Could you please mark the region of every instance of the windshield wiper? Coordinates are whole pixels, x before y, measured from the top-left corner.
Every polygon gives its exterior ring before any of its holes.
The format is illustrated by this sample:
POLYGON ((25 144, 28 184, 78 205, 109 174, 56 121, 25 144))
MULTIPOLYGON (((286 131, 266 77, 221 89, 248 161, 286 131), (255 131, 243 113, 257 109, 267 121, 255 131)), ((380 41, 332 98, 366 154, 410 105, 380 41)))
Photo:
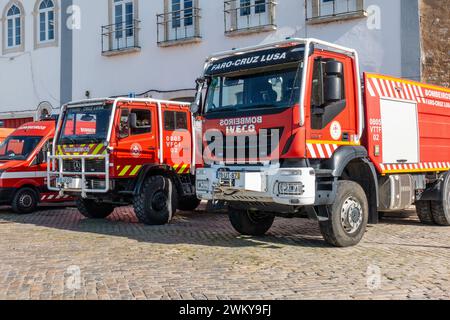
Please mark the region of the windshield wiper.
POLYGON ((62 139, 61 137, 61 143, 63 144, 67 144, 67 142, 66 142, 67 140, 69 144, 74 144, 76 143, 74 138, 67 137, 63 137, 62 139))
POLYGON ((229 111, 236 111, 237 109, 237 107, 233 107, 235 106, 231 107, 225 107, 217 108, 210 110, 208 110, 208 113, 222 112, 229 111))

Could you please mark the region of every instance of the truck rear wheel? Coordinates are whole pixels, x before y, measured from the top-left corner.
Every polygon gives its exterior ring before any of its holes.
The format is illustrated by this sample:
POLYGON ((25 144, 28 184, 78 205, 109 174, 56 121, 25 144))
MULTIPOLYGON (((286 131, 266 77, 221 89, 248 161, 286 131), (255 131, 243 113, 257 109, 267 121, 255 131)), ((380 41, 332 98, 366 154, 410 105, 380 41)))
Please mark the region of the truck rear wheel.
POLYGON ((15 213, 20 214, 28 214, 33 212, 37 208, 38 202, 38 195, 35 190, 31 188, 25 187, 26 188, 19 189, 14 196, 12 202, 12 208, 15 213))
POLYGON ((273 214, 247 210, 240 210, 232 208, 229 208, 229 218, 232 225, 236 231, 243 235, 257 236, 261 236, 265 234, 270 229, 273 224, 275 218, 273 214))
POLYGON ((431 210, 431 201, 416 201, 416 212, 419 219, 423 224, 432 225, 434 224, 434 221, 433 216, 431 210))
POLYGON ((82 215, 87 218, 94 219, 103 219, 109 216, 114 210, 114 206, 110 204, 106 203, 100 203, 93 201, 95 200, 79 198, 76 202, 77 208, 82 215))
POLYGON ((329 220, 320 222, 319 224, 321 232, 326 242, 337 247, 343 247, 354 246, 360 242, 365 232, 368 221, 368 202, 365 192, 359 184, 352 181, 338 181, 336 200, 334 204, 321 208, 328 210, 329 216, 329 220))
POLYGON ((441 201, 431 201, 431 212, 435 223, 442 226, 450 226, 450 172, 446 174, 443 182, 442 197, 441 201))
POLYGON ((176 211, 177 197, 177 190, 171 179, 163 176, 150 176, 145 181, 140 194, 136 195, 134 199, 134 208, 136 215, 140 222, 149 225, 163 225, 169 223, 176 211))
POLYGON ((201 201, 195 196, 187 196, 189 197, 184 197, 179 200, 178 203, 178 209, 182 211, 193 211, 200 205, 201 201))

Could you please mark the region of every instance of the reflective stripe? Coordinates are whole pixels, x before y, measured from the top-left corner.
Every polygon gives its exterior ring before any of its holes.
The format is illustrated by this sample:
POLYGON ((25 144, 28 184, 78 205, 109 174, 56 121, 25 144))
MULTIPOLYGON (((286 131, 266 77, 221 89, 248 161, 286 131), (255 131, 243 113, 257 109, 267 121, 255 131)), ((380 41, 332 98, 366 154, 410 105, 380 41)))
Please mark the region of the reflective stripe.
POLYGON ((47 177, 47 173, 45 172, 5 172, 1 174, 0 173, 0 178, 4 179, 23 178, 42 178, 47 177))
POLYGON ((130 174, 132 176, 136 175, 140 169, 141 169, 142 165, 137 165, 139 166, 136 166, 130 174))
POLYGON ((186 169, 188 165, 186 164, 184 164, 180 170, 177 172, 180 174, 184 173, 184 172, 186 169))
POLYGON ((123 170, 120 172, 119 176, 123 176, 126 175, 126 174, 129 170, 131 167, 132 166, 128 165, 126 166, 125 166, 123 170))

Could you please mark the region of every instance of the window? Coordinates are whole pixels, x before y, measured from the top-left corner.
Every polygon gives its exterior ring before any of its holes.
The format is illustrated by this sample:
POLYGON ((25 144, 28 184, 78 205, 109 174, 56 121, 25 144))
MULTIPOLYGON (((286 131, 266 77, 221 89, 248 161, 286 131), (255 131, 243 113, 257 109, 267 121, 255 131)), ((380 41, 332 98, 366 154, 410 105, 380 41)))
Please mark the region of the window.
POLYGON ((275 8, 277 4, 277 0, 224 0, 225 30, 226 35, 231 36, 246 33, 255 33, 267 31, 274 31, 277 27, 275 21, 276 14, 275 13, 275 8))
POLYGON ((39 42, 44 42, 51 41, 55 40, 55 8, 54 4, 52 0, 44 0, 40 2, 39 9, 39 42))
POLYGON ((124 33, 126 37, 132 37, 134 32, 133 24, 134 18, 134 14, 133 1, 114 0, 114 14, 116 33, 116 39, 124 38, 124 33))
POLYGON ((120 122, 119 127, 119 138, 122 139, 128 137, 130 132, 129 125, 129 110, 127 109, 123 109, 121 112, 120 122))
POLYGON ((344 76, 345 72, 339 75, 334 75, 334 77, 340 77, 342 86, 341 89, 342 95, 339 100, 333 100, 333 102, 327 101, 326 98, 327 83, 326 78, 332 76, 326 72, 326 63, 330 61, 335 61, 332 59, 317 58, 314 63, 312 83, 311 106, 311 128, 315 130, 322 130, 345 109, 346 105, 345 94, 345 83, 344 76))
POLYGON ((267 0, 255 0, 255 14, 265 13, 266 11, 266 5, 265 1, 267 0))
POLYGON ((10 9, 8 10, 7 15, 7 48, 13 48, 18 47, 22 44, 21 33, 21 11, 17 5, 12 5, 10 9))
POLYGON ((199 0, 164 0, 164 13, 158 14, 157 17, 157 32, 158 46, 165 47, 174 45, 199 42, 201 38, 200 33, 200 25, 198 22, 201 17, 200 15, 199 0))
POLYGON ((307 20, 309 24, 323 23, 348 19, 353 19, 357 18, 366 17, 367 13, 364 9, 364 0, 306 0, 307 6, 307 20))
POLYGON ((251 11, 251 0, 240 0, 240 7, 241 5, 240 14, 242 16, 246 16, 250 15, 251 11))
POLYGON ((188 115, 184 112, 180 112, 166 111, 164 113, 164 126, 165 130, 169 131, 186 130, 188 129, 187 116, 188 115))
POLYGON ((28 158, 28 157, 33 151, 42 139, 42 137, 24 136, 9 136, 0 146, 0 160, 24 160, 28 158))
POLYGON ((131 111, 130 117, 130 121, 131 135, 138 135, 148 133, 150 133, 152 129, 151 122, 151 114, 150 110, 137 110, 135 109, 131 111))
POLYGON ((137 0, 108 0, 109 4, 109 10, 110 14, 109 18, 110 24, 101 27, 102 33, 102 55, 107 56, 112 56, 127 53, 140 51, 139 40, 139 28, 138 11, 137 0))
POLYGON ((189 26, 193 25, 193 0, 172 0, 172 28, 179 28, 184 25, 185 26, 189 26), (183 9, 182 7, 183 4, 183 9))

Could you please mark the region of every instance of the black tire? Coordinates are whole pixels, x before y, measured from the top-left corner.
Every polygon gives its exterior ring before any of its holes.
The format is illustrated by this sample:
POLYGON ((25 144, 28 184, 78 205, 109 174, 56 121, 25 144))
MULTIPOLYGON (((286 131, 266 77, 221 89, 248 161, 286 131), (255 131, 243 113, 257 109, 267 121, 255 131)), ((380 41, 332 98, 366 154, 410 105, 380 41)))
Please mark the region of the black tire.
POLYGON ((265 234, 270 229, 273 224, 275 216, 272 214, 252 211, 246 210, 240 210, 232 208, 229 208, 229 218, 232 225, 236 231, 243 235, 257 236, 261 236, 265 234))
POLYGON ((13 211, 18 214, 29 214, 35 211, 37 207, 39 201, 39 197, 36 191, 31 188, 26 187, 18 190, 15 194, 13 198, 11 206, 13 211))
POLYGON ((94 219, 104 219, 110 215, 114 211, 114 207, 112 204, 104 203, 98 203, 93 200, 89 199, 78 198, 76 201, 77 208, 82 215, 87 218, 94 219))
POLYGON ((163 225, 170 222, 177 209, 177 191, 175 186, 171 179, 163 176, 150 176, 145 181, 141 193, 135 196, 134 201, 134 210, 136 215, 140 222, 149 225, 163 225))
POLYGON ((421 223, 428 225, 433 225, 435 224, 432 213, 431 208, 431 201, 416 201, 416 212, 419 219, 421 223))
POLYGON ((450 172, 445 175, 443 183, 442 192, 442 196, 440 201, 431 201, 431 211, 433 218, 434 222, 438 225, 443 226, 450 226, 450 172))
POLYGON ((319 208, 322 210, 327 210, 329 214, 329 220, 319 222, 321 232, 326 242, 337 247, 347 247, 356 245, 360 242, 366 230, 369 214, 367 197, 363 189, 359 184, 352 181, 338 181, 336 200, 332 205, 319 208))
POLYGON ((182 211, 193 211, 200 205, 201 201, 195 196, 187 196, 189 197, 184 197, 179 199, 177 208, 182 211))

